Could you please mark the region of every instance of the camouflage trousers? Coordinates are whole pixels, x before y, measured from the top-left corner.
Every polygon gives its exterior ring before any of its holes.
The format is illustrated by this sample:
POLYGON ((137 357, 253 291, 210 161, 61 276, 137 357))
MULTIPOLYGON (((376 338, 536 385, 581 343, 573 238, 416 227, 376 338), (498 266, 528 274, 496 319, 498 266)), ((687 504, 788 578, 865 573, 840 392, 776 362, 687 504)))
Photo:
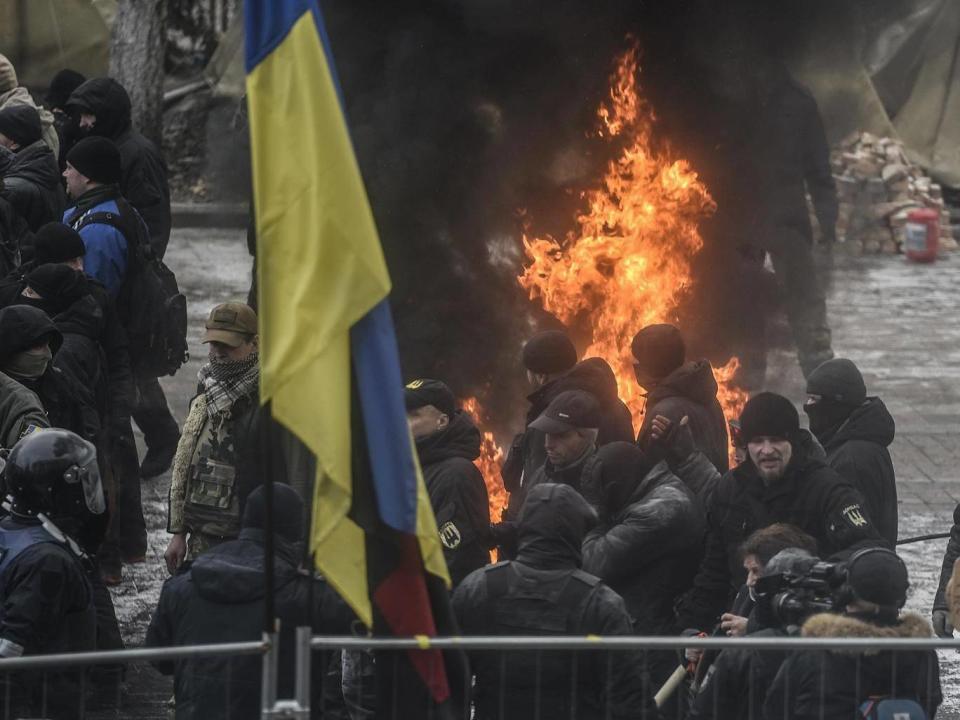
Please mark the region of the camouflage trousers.
POLYGON ((212 535, 200 532, 195 532, 191 531, 188 535, 187 542, 187 560, 193 560, 211 548, 236 538, 212 535))

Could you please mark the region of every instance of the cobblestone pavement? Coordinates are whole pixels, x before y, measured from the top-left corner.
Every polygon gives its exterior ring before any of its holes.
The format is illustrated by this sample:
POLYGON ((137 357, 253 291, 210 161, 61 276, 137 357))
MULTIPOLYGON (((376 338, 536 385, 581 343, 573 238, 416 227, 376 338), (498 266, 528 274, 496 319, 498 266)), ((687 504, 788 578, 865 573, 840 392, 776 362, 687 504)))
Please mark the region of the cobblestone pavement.
MULTIPOLYGON (((869 392, 882 397, 897 420, 897 437, 892 450, 898 478, 901 537, 948 530, 954 506, 960 499, 960 452, 954 439, 960 430, 960 325, 956 321, 955 288, 960 287, 960 257, 927 266, 909 264, 899 258, 837 258, 828 299, 836 353, 854 360, 864 371, 869 392)), ((181 420, 194 391, 196 372, 205 353, 199 340, 205 314, 214 303, 245 298, 249 275, 249 261, 241 231, 176 230, 166 258, 190 300, 192 361, 175 376, 162 381, 175 415, 181 420)), ((165 575, 162 556, 166 545, 165 515, 168 475, 143 484, 150 547, 145 564, 125 567, 123 583, 113 592, 126 642, 132 647, 140 644, 165 575)), ((119 710, 97 716, 106 717, 166 718, 171 684, 149 668, 137 667, 130 672, 119 710)), ((928 616, 936 586, 945 540, 903 546, 900 550, 910 569, 912 585, 908 608, 928 616)), ((804 381, 791 351, 773 351, 767 378, 768 387, 801 401, 804 381)), ((945 705, 938 718, 960 718, 960 659, 947 652, 942 657, 945 705)))

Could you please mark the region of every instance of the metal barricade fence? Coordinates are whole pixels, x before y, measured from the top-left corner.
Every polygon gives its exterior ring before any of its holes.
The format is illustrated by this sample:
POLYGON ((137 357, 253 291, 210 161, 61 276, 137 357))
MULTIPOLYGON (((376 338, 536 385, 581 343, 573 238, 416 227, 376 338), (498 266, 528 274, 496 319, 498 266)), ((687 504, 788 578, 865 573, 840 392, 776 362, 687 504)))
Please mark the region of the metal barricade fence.
MULTIPOLYGON (((818 697, 810 697, 810 687, 797 687, 798 676, 784 672, 777 697, 785 703, 781 717, 796 717, 797 702, 813 702, 819 710, 813 717, 833 717, 829 711, 820 714, 831 703, 857 698, 871 687, 873 694, 899 698, 914 692, 923 709, 939 703, 941 697, 956 696, 956 688, 941 688, 935 650, 960 651, 960 639, 922 638, 812 638, 791 636, 699 637, 641 637, 499 636, 390 638, 313 636, 309 643, 313 651, 339 650, 353 655, 374 652, 448 650, 465 651, 473 660, 484 653, 499 656, 500 671, 494 673, 499 707, 485 708, 482 718, 521 717, 537 718, 574 717, 569 710, 577 705, 577 655, 589 652, 600 676, 617 666, 618 656, 639 655, 645 665, 654 654, 667 659, 677 671, 643 688, 643 694, 651 698, 660 691, 657 704, 664 718, 683 718, 690 707, 689 677, 682 658, 684 650, 700 650, 713 654, 714 661, 722 650, 748 651, 749 659, 739 665, 744 672, 740 689, 755 690, 747 685, 759 679, 771 680, 786 657, 805 652, 807 676, 812 661, 818 697), (529 713, 505 712, 503 705, 518 702, 511 694, 517 686, 506 658, 526 652, 541 686, 532 688, 536 700, 529 713), (546 653, 566 653, 575 667, 564 677, 571 683, 560 688, 539 673, 546 653), (548 710, 557 695, 564 695, 562 715, 548 710), (837 680, 847 693, 839 700, 828 695, 837 680), (885 678, 876 678, 878 661, 885 669, 885 678), (843 677, 828 677, 840 667, 843 677)), ((752 692, 733 699, 743 701, 737 714, 718 706, 731 688, 707 683, 702 690, 700 717, 763 717, 752 692)), ((600 696, 601 711, 588 717, 652 717, 640 707, 627 715, 600 696)), ((477 682, 467 678, 461 689, 476 701, 477 682)), ((375 717, 405 718, 397 707, 383 714, 382 707, 375 717)), ((843 710, 843 717, 857 717, 859 702, 843 710)), ((529 690, 537 684, 527 679, 519 684, 529 690)), ((481 717, 476 704, 466 717, 481 717)), ((618 691, 606 682, 605 691, 614 694, 618 691)), ((588 663, 580 663, 581 674, 588 663)))
MULTIPOLYGON (((12 687, 9 678, 42 677, 44 683, 58 673, 80 669, 81 684, 90 668, 108 666, 131 668, 137 664, 171 662, 207 658, 226 658, 226 667, 218 672, 229 674, 232 661, 251 656, 261 656, 260 709, 262 718, 311 718, 311 695, 317 699, 316 675, 329 669, 332 652, 369 658, 374 651, 383 659, 408 651, 464 651, 474 660, 488 654, 502 664, 491 689, 499 707, 487 707, 482 717, 517 717, 503 709, 516 701, 512 658, 525 657, 523 667, 532 668, 534 680, 521 682, 525 692, 534 691, 535 703, 527 717, 548 719, 557 715, 549 709, 559 702, 567 709, 560 717, 571 717, 570 709, 578 706, 581 691, 593 693, 590 707, 602 708, 594 717, 648 717, 640 706, 626 715, 610 702, 621 690, 609 682, 610 673, 619 672, 620 683, 639 665, 624 667, 624 658, 644 664, 654 654, 670 658, 675 666, 680 666, 683 649, 697 649, 715 653, 731 649, 755 652, 741 681, 752 682, 758 669, 769 676, 786 656, 804 651, 827 651, 847 657, 848 677, 839 679, 857 695, 857 688, 866 658, 889 657, 889 688, 903 693, 905 687, 897 678, 917 671, 916 653, 944 650, 960 651, 960 640, 929 638, 828 638, 772 637, 709 638, 619 636, 615 637, 524 636, 383 638, 311 635, 310 628, 297 628, 294 648, 279 648, 276 635, 264 635, 261 641, 32 656, 0 659, 0 681, 4 681, 0 699, 0 718, 17 717, 10 693, 22 688, 12 687), (278 698, 278 669, 281 650, 294 659, 293 697, 278 698), (556 662, 545 663, 545 657, 559 654, 574 665, 568 673, 556 662), (602 678, 595 687, 581 687, 581 680, 586 676, 602 678), (559 669, 567 684, 559 688, 550 673, 559 669), (320 663, 312 655, 323 652, 320 663), (908 662, 904 653, 911 653, 914 659, 908 662)), ((344 698, 352 717, 405 718, 409 708, 378 708, 374 716, 366 704, 374 695, 363 683, 373 683, 373 673, 360 671, 351 677, 350 698, 344 698)), ((670 699, 681 697, 676 693, 661 698, 661 710, 667 718, 682 718, 687 704, 670 699)), ((935 698, 939 682, 934 665, 928 688, 915 688, 922 704, 935 698)), ((76 717, 132 717, 93 709, 87 714, 82 686, 76 717)), ((193 682, 208 683, 212 693, 230 685, 228 677, 195 677, 193 682)), ((449 678, 467 698, 480 686, 470 678, 449 678)), ((815 655, 821 680, 832 670, 828 653, 815 655)), ((797 697, 790 687, 795 678, 787 676, 784 700, 795 704, 797 697)), ((652 698, 663 681, 643 686, 642 696, 652 698)), ((761 717, 759 708, 746 706, 749 717, 761 717)), ((721 688, 707 686, 703 693, 714 692, 714 703, 721 688)), ((955 688, 943 688, 943 696, 956 696, 955 688)), ((793 707, 785 708, 784 717, 792 715, 793 707)), ((47 717, 44 706, 35 717, 47 717)), ((314 710, 324 710, 325 697, 314 710)), ((230 697, 223 697, 224 708, 229 707, 230 697)), ((431 717, 426 710, 417 717, 431 717)), ((820 697, 821 706, 830 698, 820 697)), ((707 716, 724 716, 714 711, 707 716)))
MULTIPOLYGON (((230 673, 234 663, 251 656, 267 656, 273 646, 271 636, 257 641, 156 648, 134 648, 122 650, 33 655, 0 659, 0 718, 75 718, 166 717, 170 714, 166 704, 172 694, 166 681, 161 681, 154 704, 158 706, 148 715, 145 707, 129 708, 121 703, 121 676, 127 672, 127 686, 136 685, 136 681, 131 682, 131 673, 147 663, 165 663, 204 658, 223 658, 226 673, 230 673)), ((229 678, 217 678, 222 681, 229 687, 229 678)), ((147 677, 145 673, 137 672, 140 679, 147 677)), ((141 688, 133 687, 135 696, 141 688)))

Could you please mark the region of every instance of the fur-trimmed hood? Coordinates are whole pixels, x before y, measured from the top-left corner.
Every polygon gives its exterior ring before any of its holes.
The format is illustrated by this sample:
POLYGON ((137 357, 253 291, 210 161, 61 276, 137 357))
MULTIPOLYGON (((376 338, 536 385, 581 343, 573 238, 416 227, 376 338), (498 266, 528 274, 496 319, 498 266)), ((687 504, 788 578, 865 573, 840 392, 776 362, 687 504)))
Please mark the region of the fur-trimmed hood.
POLYGON ((824 638, 870 638, 887 639, 928 638, 933 636, 932 626, 926 619, 914 612, 907 612, 902 614, 897 623, 893 625, 879 625, 854 616, 828 613, 823 613, 812 616, 804 624, 801 631, 803 637, 824 638))

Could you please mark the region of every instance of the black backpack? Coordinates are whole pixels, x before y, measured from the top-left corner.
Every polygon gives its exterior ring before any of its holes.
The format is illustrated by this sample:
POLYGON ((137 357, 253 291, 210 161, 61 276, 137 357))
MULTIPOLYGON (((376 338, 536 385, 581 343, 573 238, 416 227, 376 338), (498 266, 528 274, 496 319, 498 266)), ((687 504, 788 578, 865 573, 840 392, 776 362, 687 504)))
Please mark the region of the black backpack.
POLYGON ((86 214, 75 227, 78 232, 85 226, 97 223, 109 225, 120 231, 127 241, 128 257, 126 276, 117 299, 117 310, 128 337, 131 359, 135 370, 156 377, 174 374, 189 357, 187 346, 187 315, 186 298, 179 290, 175 275, 154 253, 142 221, 131 206, 121 198, 115 198, 121 213, 106 211, 86 214), (124 217, 124 206, 128 207, 130 220, 124 217))

